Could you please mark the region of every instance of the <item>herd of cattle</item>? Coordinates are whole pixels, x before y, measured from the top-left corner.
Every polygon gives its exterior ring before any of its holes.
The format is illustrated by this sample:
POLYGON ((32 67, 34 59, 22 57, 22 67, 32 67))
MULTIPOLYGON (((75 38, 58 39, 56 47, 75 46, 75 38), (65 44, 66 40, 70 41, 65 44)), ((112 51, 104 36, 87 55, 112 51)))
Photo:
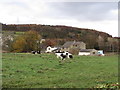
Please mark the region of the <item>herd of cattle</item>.
MULTIPOLYGON (((65 60, 67 58, 71 58, 72 60, 73 56, 73 55, 67 51, 62 51, 64 52, 59 51, 55 51, 57 52, 54 52, 58 59, 59 57, 61 60, 65 60)), ((33 51, 30 53, 35 54, 41 54, 41 52, 39 51, 33 51)))

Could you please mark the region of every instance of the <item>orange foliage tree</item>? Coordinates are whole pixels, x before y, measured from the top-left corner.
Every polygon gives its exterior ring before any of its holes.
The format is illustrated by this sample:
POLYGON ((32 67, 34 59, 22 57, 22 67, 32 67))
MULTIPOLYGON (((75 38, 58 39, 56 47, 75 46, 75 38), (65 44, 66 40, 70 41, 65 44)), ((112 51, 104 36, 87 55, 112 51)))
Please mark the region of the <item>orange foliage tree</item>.
POLYGON ((50 39, 52 40, 48 39, 45 41, 45 45, 48 46, 53 46, 57 45, 57 44, 56 40, 54 40, 50 39))
POLYGON ((28 52, 33 50, 37 50, 39 43, 41 39, 41 35, 38 34, 38 32, 32 30, 30 31, 29 31, 20 36, 17 37, 12 46, 13 46, 14 53, 15 52, 28 52))
POLYGON ((14 53, 15 52, 21 52, 25 50, 26 42, 24 38, 22 37, 17 37, 15 41, 12 45, 14 53))

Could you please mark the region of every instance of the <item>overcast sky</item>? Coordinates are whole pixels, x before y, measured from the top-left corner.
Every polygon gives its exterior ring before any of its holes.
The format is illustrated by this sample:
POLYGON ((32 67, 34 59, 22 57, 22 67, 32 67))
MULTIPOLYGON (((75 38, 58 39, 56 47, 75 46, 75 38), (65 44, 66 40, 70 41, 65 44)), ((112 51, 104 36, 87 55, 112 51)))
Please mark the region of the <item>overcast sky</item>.
POLYGON ((39 0, 0 0, 0 22, 6 24, 37 24, 56 25, 63 25, 76 27, 94 29, 100 31, 106 32, 113 36, 118 36, 118 3, 116 2, 72 2, 62 2, 64 1, 58 2, 48 2, 48 0, 43 1, 39 0))

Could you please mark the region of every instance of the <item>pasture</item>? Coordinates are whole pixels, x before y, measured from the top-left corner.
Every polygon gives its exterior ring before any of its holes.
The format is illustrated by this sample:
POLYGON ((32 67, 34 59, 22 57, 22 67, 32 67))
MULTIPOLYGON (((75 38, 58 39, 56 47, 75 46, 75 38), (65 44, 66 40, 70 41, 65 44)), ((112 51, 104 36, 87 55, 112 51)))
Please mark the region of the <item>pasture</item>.
POLYGON ((98 87, 102 85, 110 84, 114 84, 118 83, 118 56, 116 55, 100 57, 101 56, 73 56, 75 57, 71 60, 72 59, 67 59, 65 62, 59 63, 59 59, 53 54, 43 54, 39 55, 16 53, 18 54, 12 53, 3 53, 2 56, 2 76, 3 88, 89 88, 98 87))

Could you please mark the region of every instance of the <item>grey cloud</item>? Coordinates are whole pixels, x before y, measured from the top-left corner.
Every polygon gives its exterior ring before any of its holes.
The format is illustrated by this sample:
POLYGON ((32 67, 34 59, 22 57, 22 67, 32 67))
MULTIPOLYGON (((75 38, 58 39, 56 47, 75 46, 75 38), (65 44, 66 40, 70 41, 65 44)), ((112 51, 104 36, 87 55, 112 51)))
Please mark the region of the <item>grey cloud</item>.
POLYGON ((118 8, 118 3, 116 2, 51 2, 53 3, 49 3, 49 7, 52 8, 53 12, 60 13, 58 14, 53 13, 56 14, 52 16, 64 17, 68 17, 80 20, 90 20, 94 21, 99 20, 104 20, 108 19, 106 20, 116 19, 117 16, 115 16, 111 15, 110 11, 113 10, 119 9, 118 8))

